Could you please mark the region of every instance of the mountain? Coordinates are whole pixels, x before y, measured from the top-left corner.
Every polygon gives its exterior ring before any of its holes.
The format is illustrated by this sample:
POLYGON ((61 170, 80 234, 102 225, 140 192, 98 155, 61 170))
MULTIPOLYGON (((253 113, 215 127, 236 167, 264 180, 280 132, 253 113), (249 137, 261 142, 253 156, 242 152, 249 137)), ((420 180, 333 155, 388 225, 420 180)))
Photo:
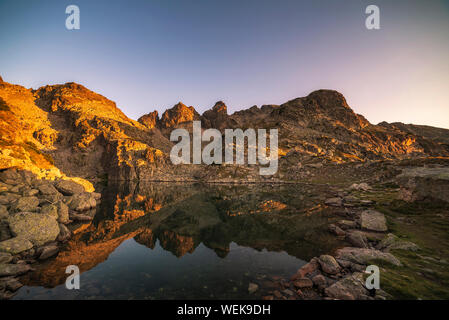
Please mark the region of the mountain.
POLYGON ((201 121, 202 129, 217 128, 223 133, 225 128, 254 128, 279 128, 279 171, 270 180, 288 180, 300 178, 299 171, 304 163, 328 163, 332 164, 378 160, 424 157, 449 157, 449 130, 424 126, 381 123, 375 126, 350 108, 342 94, 332 90, 317 90, 305 97, 297 98, 280 105, 255 106, 229 115, 225 103, 219 101, 201 116, 195 109, 180 102, 164 112, 160 118, 157 111, 152 111, 135 121, 127 117, 112 101, 76 83, 46 86, 34 90, 0 80, 0 168, 17 167, 32 171, 40 176, 49 178, 64 175, 92 180, 104 179, 117 180, 153 180, 174 181, 187 180, 230 181, 257 181, 267 179, 258 175, 257 166, 213 165, 172 165, 169 154, 173 144, 170 140, 170 132, 177 127, 191 130, 193 120, 201 121))

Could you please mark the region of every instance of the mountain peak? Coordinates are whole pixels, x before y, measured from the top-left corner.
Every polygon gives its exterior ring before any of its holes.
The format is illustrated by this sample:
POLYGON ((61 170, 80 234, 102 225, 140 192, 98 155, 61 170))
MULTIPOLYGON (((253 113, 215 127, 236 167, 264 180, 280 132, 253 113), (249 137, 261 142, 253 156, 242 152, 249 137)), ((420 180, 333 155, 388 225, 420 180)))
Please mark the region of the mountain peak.
POLYGON ((161 121, 162 126, 166 128, 173 127, 183 122, 187 122, 197 120, 201 117, 194 108, 193 106, 188 107, 184 104, 182 102, 178 102, 175 106, 170 109, 168 109, 162 114, 161 121))

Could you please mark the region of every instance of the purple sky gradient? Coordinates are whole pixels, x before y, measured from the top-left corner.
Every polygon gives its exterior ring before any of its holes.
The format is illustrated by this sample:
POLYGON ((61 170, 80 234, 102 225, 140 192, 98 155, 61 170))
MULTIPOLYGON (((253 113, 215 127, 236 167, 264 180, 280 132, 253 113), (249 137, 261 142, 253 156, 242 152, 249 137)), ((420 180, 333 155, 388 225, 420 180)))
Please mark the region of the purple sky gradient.
POLYGON ((339 1, 235 0, 221 1, 212 0, 50 1, 0 0, 0 74, 5 81, 35 88, 43 85, 76 81, 114 101, 132 119, 154 110, 162 112, 179 101, 194 106, 201 114, 219 100, 225 101, 230 113, 254 105, 279 104, 321 88, 334 89, 343 93, 352 108, 373 123, 382 121, 424 124, 449 128, 449 1, 339 1), (79 5, 81 12, 81 30, 69 31, 65 28, 65 7, 70 4, 79 5), (381 30, 365 29, 365 7, 370 4, 379 5, 381 12, 381 30))

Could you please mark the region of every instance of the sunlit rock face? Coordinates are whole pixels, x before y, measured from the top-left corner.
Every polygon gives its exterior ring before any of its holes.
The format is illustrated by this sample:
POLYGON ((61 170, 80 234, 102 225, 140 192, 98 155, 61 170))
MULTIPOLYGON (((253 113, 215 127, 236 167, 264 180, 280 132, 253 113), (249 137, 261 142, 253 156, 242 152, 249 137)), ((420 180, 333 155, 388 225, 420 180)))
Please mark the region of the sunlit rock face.
POLYGON ((1 81, 0 86, 0 132, 1 136, 0 169, 14 166, 32 171, 42 177, 74 176, 92 180, 108 178, 113 181, 132 180, 185 181, 216 181, 225 182, 248 181, 254 182, 263 181, 256 167, 240 166, 172 165, 169 156, 173 143, 169 140, 172 129, 183 128, 191 132, 193 120, 201 121, 203 128, 232 129, 262 128, 279 130, 279 170, 270 179, 280 181, 301 179, 301 174, 296 174, 299 165, 310 162, 333 163, 364 162, 372 160, 390 160, 432 156, 449 157, 449 130, 424 126, 406 125, 399 123, 373 125, 352 110, 343 95, 333 90, 317 90, 302 98, 297 98, 280 105, 255 106, 229 115, 225 102, 219 101, 201 116, 195 109, 180 102, 164 112, 160 118, 156 110, 144 115, 137 121, 128 118, 114 102, 76 83, 46 86, 33 90, 1 81))

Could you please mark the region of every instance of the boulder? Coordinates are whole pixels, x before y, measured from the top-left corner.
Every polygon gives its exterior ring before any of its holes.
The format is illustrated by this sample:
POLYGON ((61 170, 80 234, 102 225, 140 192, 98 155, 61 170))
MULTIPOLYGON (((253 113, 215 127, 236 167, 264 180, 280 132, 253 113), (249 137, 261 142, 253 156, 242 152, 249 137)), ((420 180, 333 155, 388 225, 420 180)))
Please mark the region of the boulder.
POLYGON ((317 271, 319 267, 319 264, 316 258, 312 258, 310 262, 301 267, 294 276, 292 276, 291 280, 293 281, 300 278, 304 278, 304 277, 317 271))
POLYGON ((415 251, 419 250, 419 248, 415 243, 407 241, 404 241, 400 239, 396 236, 390 233, 375 247, 379 250, 383 250, 382 251, 388 252, 391 250, 398 249, 411 251, 415 251))
POLYGON ((356 247, 363 248, 368 248, 368 242, 366 237, 364 233, 356 230, 349 232, 346 235, 346 241, 347 241, 352 245, 356 247))
POLYGON ((434 168, 421 167, 402 170, 402 174, 397 177, 400 187, 399 198, 408 202, 423 201, 427 200, 428 201, 436 200, 440 201, 449 202, 449 168, 445 167, 441 168, 434 168))
POLYGON ((365 191, 371 190, 371 187, 366 183, 362 183, 358 184, 354 183, 354 184, 350 186, 350 190, 355 190, 360 191, 358 190, 365 191))
POLYGON ((0 242, 0 252, 5 252, 10 253, 14 255, 30 249, 33 247, 33 244, 28 240, 22 237, 16 237, 0 242))
POLYGON ((0 264, 0 276, 4 277, 5 276, 14 276, 23 274, 31 270, 30 266, 26 264, 0 264))
POLYGON ((3 219, 7 218, 8 216, 8 211, 6 206, 2 205, 0 205, 0 220, 3 219))
POLYGON ((15 185, 19 184, 23 182, 23 178, 18 172, 15 168, 11 168, 0 172, 0 181, 6 184, 11 185, 15 185))
POLYGON ((344 230, 343 230, 339 227, 334 224, 330 224, 328 228, 331 233, 337 236, 345 236, 345 234, 346 234, 344 230))
POLYGON ((64 195, 69 196, 71 196, 78 193, 82 193, 86 191, 85 190, 83 186, 73 181, 69 180, 59 180, 59 181, 55 183, 55 188, 64 195))
POLYGON ((19 195, 7 192, 9 193, 0 194, 0 204, 3 205, 9 205, 13 203, 19 199, 20 197, 19 195))
POLYGON ((0 252, 0 264, 6 264, 11 262, 13 258, 11 254, 6 252, 0 252))
POLYGON ((59 236, 58 234, 57 240, 62 242, 67 240, 71 237, 71 233, 69 229, 63 224, 60 223, 59 225, 60 231, 59 236))
POLYGON ((327 280, 326 279, 323 275, 320 274, 315 276, 312 279, 313 284, 319 287, 325 286, 327 284, 327 280))
POLYGON ((343 203, 341 198, 337 197, 333 198, 330 198, 325 200, 325 204, 331 206, 335 206, 337 207, 342 206, 342 202, 343 203))
POLYGON ((50 183, 43 183, 37 187, 40 193, 44 195, 48 195, 59 194, 58 190, 50 183))
POLYGON ((59 216, 58 215, 58 210, 56 206, 57 205, 51 204, 46 204, 42 206, 41 209, 40 213, 43 214, 48 215, 52 217, 56 220, 57 220, 59 216))
POLYGON ((8 218, 10 230, 15 236, 27 239, 35 245, 40 246, 48 242, 55 240, 60 232, 58 223, 52 216, 44 214, 27 212, 23 212, 12 215, 8 218))
POLYGON ((319 263, 321 267, 322 271, 328 274, 335 274, 339 273, 340 269, 340 267, 335 258, 329 255, 321 255, 318 260, 319 263))
POLYGON ((336 250, 336 258, 340 260, 344 260, 349 261, 353 263, 364 265, 369 265, 372 261, 377 260, 381 260, 392 264, 398 266, 402 264, 396 257, 389 253, 384 252, 374 249, 360 248, 348 247, 347 247, 336 250))
POLYGON ((313 283, 311 279, 307 278, 300 278, 293 283, 296 288, 309 288, 313 287, 313 283))
POLYGON ((371 231, 384 232, 388 230, 386 223, 385 215, 375 210, 369 209, 370 210, 366 210, 361 213, 360 224, 361 222, 361 228, 367 230, 371 231))
POLYGON ((44 260, 56 255, 59 252, 59 248, 55 245, 50 245, 42 248, 41 254, 39 256, 39 260, 44 260))
POLYGON ((329 297, 333 299, 344 300, 365 300, 370 299, 369 292, 364 286, 364 277, 362 273, 357 272, 343 279, 338 281, 329 287, 324 290, 325 294, 329 297))
POLYGON ((27 212, 25 211, 32 212, 37 211, 37 209, 39 205, 39 200, 38 198, 34 196, 29 196, 31 197, 22 197, 16 200, 11 207, 11 211, 14 212, 27 212))
POLYGON ((80 193, 82 194, 78 194, 74 195, 68 199, 67 204, 70 209, 74 211, 85 211, 96 207, 96 201, 93 195, 89 193, 80 193))

